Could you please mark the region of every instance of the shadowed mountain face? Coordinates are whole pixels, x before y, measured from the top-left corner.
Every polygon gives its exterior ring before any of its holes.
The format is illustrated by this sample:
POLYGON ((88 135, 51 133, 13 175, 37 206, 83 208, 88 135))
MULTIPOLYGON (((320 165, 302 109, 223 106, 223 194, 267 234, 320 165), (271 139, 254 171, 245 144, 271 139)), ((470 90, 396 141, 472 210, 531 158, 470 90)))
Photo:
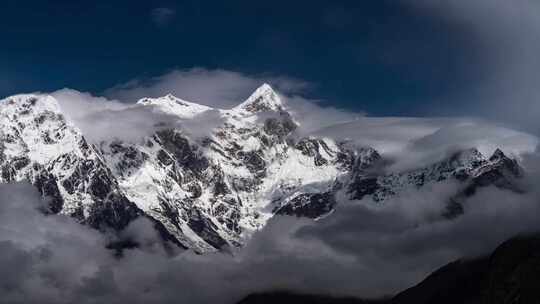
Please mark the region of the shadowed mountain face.
POLYGON ((478 188, 488 186, 519 192, 515 179, 522 177, 522 170, 516 160, 510 159, 500 149, 488 158, 474 148, 458 151, 438 162, 407 171, 391 172, 388 162, 376 149, 326 137, 302 137, 297 133, 298 123, 278 94, 265 84, 244 102, 230 110, 215 109, 182 100, 170 95, 154 99, 144 98, 131 107, 138 110, 167 115, 169 121, 159 122, 154 133, 136 140, 119 138, 90 142, 77 126, 66 117, 54 97, 39 95, 18 95, 0 101, 0 182, 29 181, 37 187, 44 197, 51 198, 47 212, 65 214, 100 230, 120 231, 137 217, 144 216, 151 219, 162 236, 180 247, 203 253, 242 246, 253 232, 263 227, 269 218, 276 215, 292 215, 317 219, 330 213, 342 203, 363 199, 382 204, 388 197, 397 196, 403 191, 452 180, 460 184, 460 190, 449 199, 446 210, 441 210, 441 219, 450 219, 460 215, 467 200, 478 188), (190 124, 209 116, 217 123, 203 135, 194 133, 190 124))
POLYGON ((518 237, 505 242, 496 249, 490 256, 474 260, 453 262, 445 266, 426 278, 422 283, 401 293, 394 298, 391 303, 459 303, 506 304, 515 303, 523 304, 540 302, 540 258, 540 235, 526 237, 518 237))
POLYGON ((534 304, 540 302, 540 242, 540 235, 525 237, 518 237, 507 241, 501 245, 489 256, 468 260, 461 260, 453 262, 435 271, 419 284, 400 293, 391 299, 372 301, 350 298, 343 299, 321 296, 292 294, 281 292, 252 295, 247 297, 239 303, 244 304, 302 303, 323 303, 327 304, 354 303, 409 304, 447 304, 456 303, 479 304, 534 304))

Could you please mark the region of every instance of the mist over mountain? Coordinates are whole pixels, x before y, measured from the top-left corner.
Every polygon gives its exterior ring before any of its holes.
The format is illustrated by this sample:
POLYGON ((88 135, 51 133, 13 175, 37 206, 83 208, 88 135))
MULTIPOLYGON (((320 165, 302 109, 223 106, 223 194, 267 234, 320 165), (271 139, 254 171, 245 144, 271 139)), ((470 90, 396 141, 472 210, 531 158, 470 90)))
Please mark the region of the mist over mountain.
MULTIPOLYGON (((484 255, 510 236, 537 230, 536 155, 537 137, 480 120, 455 118, 376 118, 351 115, 341 122, 323 122, 320 130, 303 130, 304 119, 314 117, 298 115, 294 102, 264 83, 244 101, 229 109, 205 106, 169 95, 157 98, 144 98, 134 104, 125 104, 73 91, 12 96, 1 101, 2 143, 1 179, 4 196, 2 239, 9 253, 3 260, 6 268, 22 253, 28 256, 26 274, 13 284, 7 279, 4 291, 10 302, 33 302, 40 293, 40 301, 56 303, 82 297, 91 301, 173 302, 174 286, 183 285, 191 291, 180 302, 235 302, 251 293, 285 289, 298 292, 376 298, 394 294, 420 281, 426 274, 454 259, 484 255), (77 265, 59 262, 65 257, 77 265), (225 284, 227 276, 238 278, 225 284)), ((322 118, 326 109, 313 107, 322 118)))
POLYGON ((240 303, 527 304, 540 303, 540 191, 539 64, 540 4, 530 0, 506 0, 244 1, 127 0, 61 1, 4 1, 0 2, 0 67, 0 304, 115 303, 240 303))

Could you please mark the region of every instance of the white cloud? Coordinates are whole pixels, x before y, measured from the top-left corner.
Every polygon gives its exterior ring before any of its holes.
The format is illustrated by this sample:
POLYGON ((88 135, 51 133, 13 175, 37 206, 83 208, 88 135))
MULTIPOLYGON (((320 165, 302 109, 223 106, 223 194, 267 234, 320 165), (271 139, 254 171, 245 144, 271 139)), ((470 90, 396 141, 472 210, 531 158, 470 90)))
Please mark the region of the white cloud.
MULTIPOLYGON (((308 85, 304 82, 284 77, 278 77, 273 79, 283 91, 278 91, 288 110, 300 125, 297 131, 299 136, 313 135, 333 138, 339 140, 354 140, 358 145, 374 147, 386 157, 397 160, 392 169, 404 170, 429 164, 435 162, 459 149, 477 148, 486 156, 490 156, 496 148, 500 148, 506 153, 514 157, 534 151, 539 142, 538 138, 525 133, 515 131, 492 122, 471 118, 418 118, 396 117, 366 117, 364 113, 355 113, 331 107, 321 107, 319 101, 304 98, 299 95, 308 85)), ((134 82, 122 88, 118 86, 108 91, 109 96, 117 96, 114 100, 66 89, 53 93, 68 116, 82 129, 84 134, 94 141, 116 137, 133 141, 156 132, 157 126, 180 126, 195 137, 201 137, 207 135, 222 123, 217 111, 208 111, 191 120, 182 120, 159 112, 150 107, 143 107, 118 101, 137 100, 142 96, 158 97, 171 92, 186 100, 198 102, 218 108, 229 108, 238 104, 250 95, 263 79, 235 72, 220 70, 193 69, 182 71, 175 71, 154 79, 144 84, 134 82)))
POLYGON ((320 101, 305 98, 301 95, 312 86, 308 82, 284 76, 249 75, 233 71, 219 69, 213 70, 201 68, 195 68, 184 70, 175 70, 161 76, 143 80, 134 79, 124 84, 118 85, 106 91, 107 96, 125 102, 131 102, 144 97, 158 97, 171 94, 182 99, 220 109, 229 109, 241 103, 255 91, 262 83, 269 83, 280 95, 288 110, 300 124, 299 133, 305 135, 317 129, 339 123, 353 120, 366 114, 364 113, 356 113, 332 107, 322 107, 320 101))
POLYGON ((302 136, 308 135, 318 130, 338 124, 357 120, 361 117, 365 117, 365 113, 359 112, 352 112, 333 107, 324 107, 320 105, 320 101, 307 99, 297 95, 282 95, 281 99, 286 103, 287 109, 298 123, 300 124, 298 132, 302 136))
MULTIPOLYGON (((465 206, 465 214, 453 221, 440 220, 440 209, 458 185, 451 183, 443 183, 418 191, 412 190, 381 205, 375 205, 367 200, 340 205, 334 214, 316 222, 290 217, 273 218, 264 229, 256 233, 248 245, 233 256, 226 254, 199 255, 188 252, 170 258, 156 245, 155 234, 144 220, 136 221, 120 235, 143 241, 143 249, 127 250, 121 259, 116 259, 111 251, 104 249, 107 239, 97 232, 75 223, 72 219, 61 216, 44 216, 36 210, 42 203, 38 194, 30 185, 0 185, 0 267, 4 274, 0 279, 3 296, 0 302, 19 303, 110 303, 235 303, 249 293, 280 289, 286 289, 299 292, 376 297, 394 293, 417 283, 433 270, 456 258, 469 257, 485 254, 506 239, 520 233, 534 231, 540 227, 537 217, 540 211, 540 195, 535 187, 526 195, 484 187, 465 206)), ((539 157, 530 157, 530 162, 537 162, 539 157)))
POLYGON ((129 141, 136 141, 146 136, 152 135, 157 129, 169 126, 173 127, 178 126, 179 122, 177 118, 155 110, 151 107, 145 107, 138 105, 128 104, 124 104, 114 100, 110 100, 103 97, 97 97, 90 94, 68 89, 64 89, 51 94, 59 103, 62 110, 69 120, 70 120, 82 131, 83 135, 93 142, 98 142, 117 138, 129 141))
MULTIPOLYGON (((0 268, 13 275, 0 282, 4 286, 18 286, 7 290, 6 298, 12 302, 69 302, 76 299, 80 302, 135 303, 234 303, 249 293, 278 289, 370 297, 376 297, 394 293, 417 283, 431 271, 456 258, 485 254, 508 237, 540 228, 536 216, 540 211, 540 196, 534 186, 540 175, 539 155, 535 154, 538 138, 476 119, 432 118, 373 118, 332 108, 321 108, 317 102, 297 96, 293 90, 281 94, 293 115, 301 124, 300 134, 326 136, 338 139, 353 139, 357 144, 373 146, 389 157, 399 157, 400 161, 394 164, 396 169, 405 169, 434 161, 456 148, 478 147, 488 154, 498 147, 522 158, 527 169, 530 193, 522 195, 491 188, 481 189, 476 196, 465 205, 465 214, 454 221, 440 221, 440 211, 449 197, 459 186, 450 182, 405 192, 376 207, 368 200, 340 205, 332 215, 316 222, 304 219, 281 217, 272 219, 262 231, 256 233, 248 245, 233 256, 222 254, 198 255, 187 252, 172 258, 163 253, 148 222, 141 220, 133 223, 119 236, 139 240, 144 246, 140 249, 127 251, 122 259, 117 260, 104 247, 108 239, 61 216, 42 217, 32 204, 39 204, 39 195, 27 188, 0 187, 0 268), (17 269, 10 267, 17 260, 17 269)), ((63 90, 54 93, 68 117, 95 140, 115 136, 134 139, 152 132, 159 121, 206 133, 220 122, 214 110, 191 121, 182 121, 155 113, 152 109, 69 90, 63 90)), ((153 80, 153 84, 110 90, 110 96, 123 96, 122 100, 135 100, 144 95, 161 96, 171 90, 188 91, 191 101, 207 100, 206 105, 227 108, 246 98, 261 80, 234 72, 199 70, 169 74, 153 80)), ((297 89, 302 86, 292 82, 289 86, 297 89)))
POLYGON ((396 160, 391 169, 400 171, 423 166, 436 162, 456 151, 472 148, 476 148, 488 158, 498 147, 510 156, 520 158, 524 154, 534 152, 539 144, 539 139, 533 135, 512 130, 483 120, 468 118, 432 118, 360 117, 354 121, 335 125, 312 132, 311 135, 333 138, 339 140, 349 140, 361 146, 367 146, 375 148, 384 156, 396 160))
POLYGON ((104 97, 93 96, 92 94, 65 88, 61 90, 55 91, 51 95, 56 98, 59 103, 64 114, 70 118, 76 120, 88 115, 106 110, 121 110, 127 108, 126 104, 123 104, 115 100, 110 100, 104 97))
POLYGON ((90 140, 97 141, 113 138, 121 138, 132 141, 151 134, 156 130, 157 126, 180 126, 197 138, 208 134, 223 121, 215 111, 208 111, 191 120, 183 120, 163 114, 150 107, 141 107, 133 103, 144 97, 159 97, 171 94, 183 99, 219 109, 229 109, 239 104, 252 94, 255 89, 263 83, 268 82, 278 91, 290 112, 301 125, 298 131, 300 135, 305 135, 316 129, 355 119, 365 115, 361 113, 353 113, 331 107, 321 107, 319 101, 304 98, 298 95, 308 88, 309 84, 303 81, 285 77, 273 77, 251 76, 232 71, 195 68, 188 70, 176 70, 164 75, 148 80, 134 80, 122 85, 116 86, 106 91, 107 97, 98 97, 88 93, 67 89, 57 91, 52 94, 59 102, 63 111, 83 132, 90 140))
MULTIPOLYGON (((438 212, 458 185, 446 183, 394 197, 383 205, 375 206, 366 201, 338 205, 338 211, 318 222, 286 217, 275 218, 242 250, 233 256, 223 254, 197 255, 187 252, 172 258, 163 253, 156 244, 155 234, 144 220, 135 221, 120 235, 141 241, 145 246, 140 250, 129 250, 121 260, 104 248, 108 238, 61 215, 44 216, 38 210, 43 203, 34 188, 27 185, 0 185, 0 258, 2 302, 25 303, 233 303, 249 293, 284 288, 302 292, 315 292, 372 297, 390 294, 415 284, 433 270, 456 258, 486 254, 502 241, 516 234, 539 230, 540 195, 536 186, 540 176, 540 160, 535 137, 476 119, 371 118, 337 109, 320 107, 317 103, 297 96, 307 86, 305 82, 283 77, 255 77, 224 70, 199 69, 177 70, 149 80, 134 80, 106 91, 110 99, 70 90, 63 90, 53 93, 68 116, 93 140, 115 137, 135 139, 155 131, 157 122, 180 123, 175 119, 132 104, 141 97, 156 97, 171 93, 185 99, 220 108, 229 108, 241 102, 262 82, 270 82, 282 93, 295 117, 302 123, 301 133, 355 140, 358 144, 372 146, 390 156, 400 155, 402 162, 394 165, 401 169, 433 161, 455 148, 478 147, 488 154, 497 147, 521 157, 528 174, 524 184, 529 185, 529 194, 518 194, 487 187, 480 190, 465 206, 465 214, 453 221, 440 221, 438 212)), ((423 2, 423 8, 477 29, 494 46, 493 59, 495 70, 490 80, 479 87, 480 94, 462 98, 479 106, 475 113, 484 114, 534 130, 540 113, 536 83, 540 69, 536 59, 540 43, 530 35, 538 32, 537 4, 530 1, 482 1, 423 2), (502 59, 501 54, 511 55, 502 59)), ((213 112, 208 112, 198 120, 185 123, 185 127, 207 132, 217 120, 213 112)), ((158 24, 175 14, 161 10, 154 21, 158 24)))
POLYGON ((237 105, 250 95, 255 89, 267 81, 279 91, 285 94, 300 92, 309 86, 306 82, 286 77, 275 77, 251 76, 237 72, 219 69, 212 70, 201 68, 193 68, 182 70, 175 70, 160 76, 149 79, 135 79, 116 86, 106 91, 106 95, 111 98, 127 102, 133 102, 144 97, 159 97, 169 94, 193 102, 217 108, 227 109, 237 105))

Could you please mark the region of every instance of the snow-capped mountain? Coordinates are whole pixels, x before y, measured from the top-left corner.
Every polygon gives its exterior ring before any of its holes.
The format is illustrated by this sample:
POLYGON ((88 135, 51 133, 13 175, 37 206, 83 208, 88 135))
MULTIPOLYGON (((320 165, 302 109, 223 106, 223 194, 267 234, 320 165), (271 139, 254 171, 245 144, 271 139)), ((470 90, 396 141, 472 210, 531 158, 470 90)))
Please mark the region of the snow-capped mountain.
POLYGON ((159 98, 144 98, 134 106, 175 117, 179 125, 162 124, 154 134, 133 141, 119 138, 89 143, 76 124, 65 117, 58 103, 53 97, 44 95, 16 95, 0 102, 0 182, 31 181, 43 195, 51 198, 48 212, 65 214, 99 229, 121 230, 137 217, 145 216, 151 219, 162 236, 183 247, 205 252, 242 246, 253 232, 263 227, 267 220, 278 213, 314 218, 328 215, 342 201, 370 198, 377 204, 405 189, 453 179, 463 184, 462 190, 449 200, 447 210, 440 213, 451 217, 463 212, 461 205, 478 187, 492 185, 513 191, 520 191, 513 181, 523 173, 518 163, 498 149, 489 159, 475 149, 459 151, 440 162, 422 168, 400 172, 388 172, 388 162, 376 149, 323 137, 301 137, 297 131, 298 123, 278 94, 265 84, 256 90, 248 99, 232 109, 218 109, 182 100, 170 95, 159 98), (209 118, 214 122, 208 132, 196 132, 192 124, 209 118))
POLYGON ((18 95, 2 101, 0 107, 0 120, 1 182, 28 180, 36 186, 43 195, 51 198, 49 212, 66 214, 97 228, 122 229, 133 219, 142 214, 136 206, 125 197, 121 188, 102 157, 73 124, 65 119, 56 100, 49 96, 25 95, 18 95))

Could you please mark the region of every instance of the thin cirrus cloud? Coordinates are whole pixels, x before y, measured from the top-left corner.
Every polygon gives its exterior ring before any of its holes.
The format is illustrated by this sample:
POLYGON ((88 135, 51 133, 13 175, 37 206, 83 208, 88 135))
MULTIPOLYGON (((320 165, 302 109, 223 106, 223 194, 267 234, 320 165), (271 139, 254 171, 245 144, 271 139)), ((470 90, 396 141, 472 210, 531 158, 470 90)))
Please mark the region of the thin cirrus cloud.
POLYGON ((157 8, 154 8, 151 12, 150 14, 152 22, 159 27, 164 27, 170 24, 173 20, 176 14, 176 10, 166 7, 161 7, 157 8))

